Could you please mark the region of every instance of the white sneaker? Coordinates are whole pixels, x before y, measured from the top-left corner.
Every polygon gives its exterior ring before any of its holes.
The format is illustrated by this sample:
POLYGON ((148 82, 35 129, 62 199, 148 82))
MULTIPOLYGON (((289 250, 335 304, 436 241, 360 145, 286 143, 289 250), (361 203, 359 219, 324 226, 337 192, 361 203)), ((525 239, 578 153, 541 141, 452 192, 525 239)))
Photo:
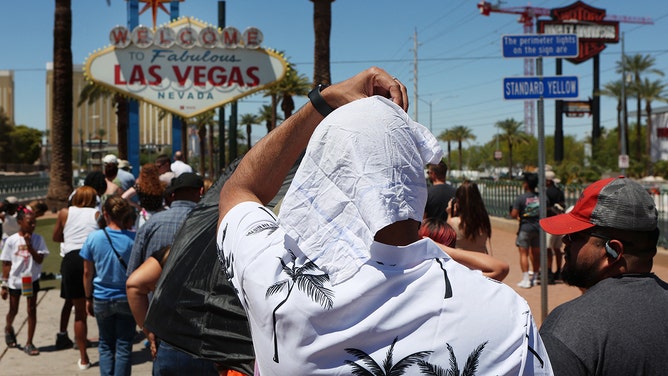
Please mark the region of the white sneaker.
POLYGON ((80 358, 77 362, 78 368, 81 370, 85 370, 89 369, 91 365, 90 362, 86 364, 83 364, 81 363, 82 361, 80 358))
POLYGON ((530 288, 532 287, 532 283, 531 280, 527 279, 522 279, 517 285, 518 287, 523 288, 530 288))

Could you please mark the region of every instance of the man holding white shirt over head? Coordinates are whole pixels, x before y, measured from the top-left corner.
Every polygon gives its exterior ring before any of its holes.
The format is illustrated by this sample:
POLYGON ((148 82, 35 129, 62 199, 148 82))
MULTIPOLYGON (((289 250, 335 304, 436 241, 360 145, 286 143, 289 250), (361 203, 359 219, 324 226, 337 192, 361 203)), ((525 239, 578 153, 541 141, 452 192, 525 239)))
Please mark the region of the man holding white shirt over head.
POLYGON ((406 115, 408 104, 406 87, 381 69, 371 68, 345 81, 328 87, 318 86, 309 96, 312 101, 261 140, 248 152, 221 191, 217 242, 220 259, 248 314, 256 355, 256 370, 262 375, 311 375, 356 374, 374 367, 411 372, 443 372, 459 363, 465 372, 479 374, 516 375, 552 374, 551 366, 526 301, 507 286, 491 280, 453 261, 435 242, 417 235, 427 196, 423 167, 428 163, 437 163, 443 154, 434 135, 406 115), (305 155, 282 204, 278 220, 264 205, 274 197, 288 172, 305 148, 305 155))

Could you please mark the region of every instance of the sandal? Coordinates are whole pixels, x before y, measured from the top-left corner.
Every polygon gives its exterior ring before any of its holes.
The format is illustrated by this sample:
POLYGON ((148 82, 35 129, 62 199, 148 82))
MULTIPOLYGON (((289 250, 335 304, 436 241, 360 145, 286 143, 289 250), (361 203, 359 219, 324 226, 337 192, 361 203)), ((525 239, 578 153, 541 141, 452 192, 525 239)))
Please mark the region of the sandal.
POLYGON ((9 331, 5 329, 5 337, 6 345, 10 348, 18 347, 17 346, 17 342, 15 334, 13 327, 10 327, 9 331))
POLYGON ((33 344, 28 344, 24 347, 23 351, 27 354, 31 356, 39 355, 40 352, 39 351, 33 344))

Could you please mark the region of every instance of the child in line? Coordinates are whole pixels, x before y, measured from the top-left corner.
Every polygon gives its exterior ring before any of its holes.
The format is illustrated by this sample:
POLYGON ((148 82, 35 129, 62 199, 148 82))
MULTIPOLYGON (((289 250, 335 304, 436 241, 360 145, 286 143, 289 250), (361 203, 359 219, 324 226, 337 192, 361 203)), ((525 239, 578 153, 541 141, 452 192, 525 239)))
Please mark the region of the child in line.
POLYGON ((6 239, 0 257, 2 264, 2 279, 1 296, 4 301, 9 296, 10 307, 6 316, 5 339, 8 347, 17 347, 18 345, 13 327, 13 322, 18 312, 19 300, 22 294, 27 297, 28 329, 27 341, 23 349, 27 355, 39 355, 39 350, 33 345, 33 339, 37 318, 37 294, 40 288, 39 279, 41 273, 43 260, 49 253, 44 238, 37 234, 33 234, 36 226, 36 221, 34 213, 24 207, 19 207, 17 211, 17 220, 20 230, 6 239), (26 278, 26 283, 21 279, 26 278))

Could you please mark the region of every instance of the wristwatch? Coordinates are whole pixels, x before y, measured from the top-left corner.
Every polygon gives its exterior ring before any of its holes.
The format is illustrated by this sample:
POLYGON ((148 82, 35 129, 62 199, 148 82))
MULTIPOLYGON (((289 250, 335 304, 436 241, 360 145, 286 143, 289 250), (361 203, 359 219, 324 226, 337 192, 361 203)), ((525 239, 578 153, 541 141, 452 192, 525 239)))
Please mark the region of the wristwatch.
POLYGON ((325 117, 335 110, 325 101, 320 92, 329 86, 329 85, 322 84, 318 84, 315 88, 310 91, 308 95, 310 101, 314 107, 319 113, 325 117))

